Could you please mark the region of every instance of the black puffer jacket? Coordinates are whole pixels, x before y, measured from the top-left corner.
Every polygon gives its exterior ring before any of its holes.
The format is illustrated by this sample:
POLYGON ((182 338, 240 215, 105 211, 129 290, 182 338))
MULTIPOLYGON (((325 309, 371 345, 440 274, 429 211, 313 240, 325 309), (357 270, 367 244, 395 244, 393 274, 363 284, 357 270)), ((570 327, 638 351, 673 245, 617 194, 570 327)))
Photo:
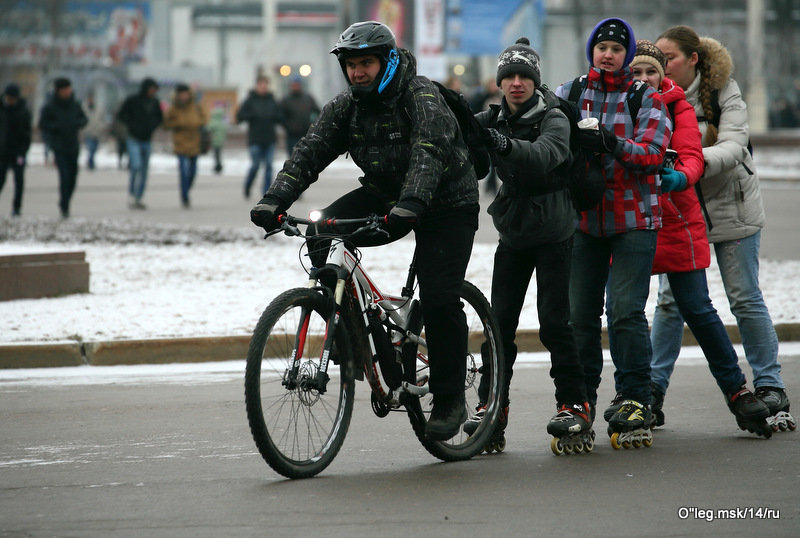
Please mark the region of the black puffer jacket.
POLYGON ((73 153, 78 153, 80 148, 79 131, 89 122, 80 103, 72 96, 68 99, 60 99, 55 96, 42 108, 38 126, 48 141, 54 152, 73 153))
POLYGON ((239 109, 236 116, 237 123, 248 122, 248 145, 270 146, 276 142, 276 125, 283 122, 283 116, 279 105, 272 93, 260 94, 252 90, 239 109))
POLYGON ((13 106, 6 105, 0 98, 0 160, 13 160, 18 157, 26 155, 31 144, 32 128, 32 122, 31 113, 24 98, 19 98, 13 106))
POLYGON ((138 93, 127 97, 123 103, 117 115, 118 119, 124 124, 130 137, 143 142, 150 141, 154 132, 161 124, 163 120, 163 115, 158 98, 148 96, 149 84, 147 79, 142 83, 138 93))
POLYGON ((563 170, 570 157, 569 141, 570 126, 565 114, 555 107, 558 99, 547 88, 536 89, 534 97, 515 114, 511 114, 506 105, 492 105, 490 110, 478 113, 475 117, 483 127, 493 127, 511 139, 511 150, 507 156, 493 155, 493 162, 503 183, 494 201, 488 209, 503 242, 514 248, 522 249, 544 244, 564 241, 574 233, 577 221, 563 170))
POLYGON ((465 206, 479 203, 477 180, 455 118, 435 86, 429 79, 416 75, 416 61, 409 52, 401 49, 398 70, 393 80, 381 95, 378 104, 355 101, 349 89, 341 93, 324 106, 319 118, 295 147, 292 159, 287 160, 268 193, 277 196, 288 208, 337 156, 348 152, 364 174, 360 182, 392 203, 406 199, 415 199, 432 208, 465 206))

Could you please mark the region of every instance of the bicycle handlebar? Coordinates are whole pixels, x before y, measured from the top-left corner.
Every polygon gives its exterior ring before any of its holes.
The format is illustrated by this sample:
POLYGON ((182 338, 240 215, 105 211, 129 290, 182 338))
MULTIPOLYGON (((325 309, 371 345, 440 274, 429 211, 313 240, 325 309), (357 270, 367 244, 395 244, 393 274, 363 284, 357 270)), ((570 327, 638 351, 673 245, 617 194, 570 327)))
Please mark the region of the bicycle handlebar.
POLYGON ((353 235, 366 229, 380 229, 380 225, 386 223, 386 216, 374 214, 362 218, 342 219, 333 218, 313 220, 305 218, 296 217, 288 214, 283 214, 278 216, 278 220, 280 227, 266 234, 265 239, 270 236, 284 231, 288 236, 301 236, 302 232, 296 227, 300 225, 322 224, 330 228, 334 228, 338 225, 364 225, 356 230, 346 235, 353 235))

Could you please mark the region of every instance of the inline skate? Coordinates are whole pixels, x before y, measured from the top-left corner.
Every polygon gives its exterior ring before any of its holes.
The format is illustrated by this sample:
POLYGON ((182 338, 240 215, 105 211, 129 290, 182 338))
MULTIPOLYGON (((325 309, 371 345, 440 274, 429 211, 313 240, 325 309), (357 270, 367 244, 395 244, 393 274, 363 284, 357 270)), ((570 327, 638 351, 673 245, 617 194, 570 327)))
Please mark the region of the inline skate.
POLYGON ((652 428, 653 416, 649 405, 644 405, 634 400, 626 399, 621 404, 618 409, 609 419, 608 433, 611 441, 611 445, 615 450, 622 448, 627 449, 631 448, 650 447, 653 442, 652 428))
MULTIPOLYGON (((506 406, 499 411, 498 418, 498 422, 494 432, 483 450, 484 453, 489 454, 494 451, 499 453, 504 450, 506 442, 505 435, 505 431, 508 421, 509 408, 506 406)), ((476 412, 463 424, 463 429, 466 434, 471 436, 478 428, 486 413, 486 405, 482 403, 476 408, 476 412)))
POLYGON ((738 391, 732 394, 726 394, 728 406, 730 410, 736 418, 737 424, 742 430, 746 430, 769 439, 772 434, 772 427, 767 420, 770 415, 770 410, 767 405, 755 396, 746 386, 742 386, 738 391))
POLYGON ((550 445, 552 451, 555 455, 589 453, 593 450, 594 445, 595 433, 592 428, 590 405, 586 402, 582 404, 557 404, 557 412, 551 419, 547 426, 547 433, 553 436, 550 445))
POLYGON ((607 423, 611 418, 617 411, 625 400, 624 396, 620 393, 617 393, 610 403, 608 407, 604 410, 603 417, 607 423))
POLYGON ((791 430, 789 431, 794 431, 797 426, 796 421, 789 412, 790 406, 789 400, 784 389, 776 387, 769 387, 765 386, 756 388, 755 396, 767 405, 771 415, 766 419, 774 432, 791 430))

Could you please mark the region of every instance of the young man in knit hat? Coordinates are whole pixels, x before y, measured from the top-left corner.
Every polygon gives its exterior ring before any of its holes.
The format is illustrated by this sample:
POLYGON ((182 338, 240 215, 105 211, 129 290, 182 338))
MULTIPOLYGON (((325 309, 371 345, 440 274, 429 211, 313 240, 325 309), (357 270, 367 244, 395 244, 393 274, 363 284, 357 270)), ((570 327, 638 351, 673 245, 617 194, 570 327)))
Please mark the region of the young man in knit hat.
POLYGON ((653 437, 648 428, 652 424, 650 374, 651 347, 645 309, 650 286, 650 276, 658 231, 661 227, 658 174, 671 134, 671 123, 658 93, 651 87, 640 88, 642 83, 634 80, 630 64, 637 50, 632 28, 623 19, 611 18, 600 21, 588 36, 586 52, 590 67, 586 76, 563 84, 555 93, 560 96, 570 96, 573 84, 581 84, 577 104, 583 115, 598 119, 597 129, 581 129, 580 140, 582 149, 598 158, 606 188, 599 204, 581 213, 575 237, 570 285, 570 318, 584 371, 588 401, 595 405, 603 366, 603 351, 601 345, 601 318, 605 306, 614 337, 610 347, 618 372, 619 392, 603 417, 609 422, 608 432, 613 448, 650 446, 653 437), (641 91, 641 102, 637 113, 631 115, 629 93, 641 91))
MULTIPOLYGON (((496 82, 503 95, 501 103, 475 115, 494 147, 493 160, 502 185, 488 210, 500 235, 494 261, 491 301, 498 318, 506 361, 505 412, 494 441, 501 450, 508 413, 508 389, 517 352, 515 336, 527 289, 534 271, 536 275, 540 339, 551 354, 551 376, 554 380, 557 412, 548 425, 547 432, 554 436, 553 451, 561 454, 566 444, 568 454, 575 448, 592 450, 591 416, 584 387, 583 373, 569 321, 569 279, 575 215, 564 172, 571 158, 569 143, 570 125, 554 94, 541 83, 539 55, 531 47, 527 38, 523 37, 502 52, 498 59, 496 82)), ((485 412, 481 406, 465 425, 465 432, 477 427, 485 412)), ((484 398, 487 387, 481 386, 479 391, 484 398)))

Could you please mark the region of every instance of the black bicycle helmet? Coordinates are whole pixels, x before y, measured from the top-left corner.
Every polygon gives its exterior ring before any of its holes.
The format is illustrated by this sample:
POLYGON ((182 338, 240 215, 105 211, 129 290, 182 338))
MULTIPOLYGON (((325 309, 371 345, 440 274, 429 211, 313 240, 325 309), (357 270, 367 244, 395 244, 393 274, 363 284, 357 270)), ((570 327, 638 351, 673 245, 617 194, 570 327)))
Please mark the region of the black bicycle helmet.
POLYGON ((368 55, 377 55, 381 62, 381 69, 374 83, 367 87, 351 86, 355 98, 364 97, 371 93, 380 94, 392 80, 399 63, 399 57, 397 49, 395 36, 389 27, 377 21, 366 21, 355 23, 342 32, 334 47, 330 52, 336 55, 346 80, 350 83, 346 69, 345 62, 346 58, 368 55))

